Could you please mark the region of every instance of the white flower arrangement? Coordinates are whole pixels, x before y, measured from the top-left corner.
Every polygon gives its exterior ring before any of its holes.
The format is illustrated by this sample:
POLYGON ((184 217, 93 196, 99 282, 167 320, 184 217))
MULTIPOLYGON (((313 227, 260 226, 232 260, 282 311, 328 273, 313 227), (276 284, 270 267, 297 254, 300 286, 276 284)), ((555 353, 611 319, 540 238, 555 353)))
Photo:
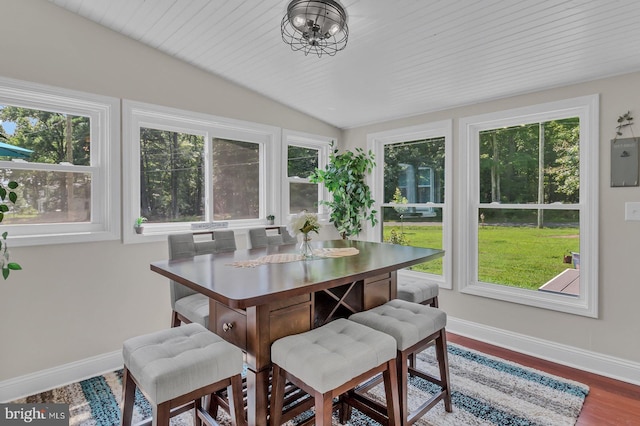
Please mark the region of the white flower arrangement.
POLYGON ((320 226, 318 220, 317 215, 303 211, 299 214, 293 217, 287 227, 287 230, 295 235, 300 233, 307 234, 310 232, 318 233, 320 226))

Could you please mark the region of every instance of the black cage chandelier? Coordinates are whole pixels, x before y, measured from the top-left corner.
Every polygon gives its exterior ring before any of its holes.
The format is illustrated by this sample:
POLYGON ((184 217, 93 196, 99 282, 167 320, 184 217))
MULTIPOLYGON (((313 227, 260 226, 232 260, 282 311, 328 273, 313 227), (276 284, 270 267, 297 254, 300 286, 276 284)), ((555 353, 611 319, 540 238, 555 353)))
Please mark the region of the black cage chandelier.
POLYGON ((347 16, 343 7, 334 0, 292 0, 289 4, 286 13, 281 22, 281 31, 283 41, 291 46, 294 51, 302 50, 306 57, 310 52, 317 54, 319 58, 324 54, 332 56, 346 47, 348 37, 347 16))

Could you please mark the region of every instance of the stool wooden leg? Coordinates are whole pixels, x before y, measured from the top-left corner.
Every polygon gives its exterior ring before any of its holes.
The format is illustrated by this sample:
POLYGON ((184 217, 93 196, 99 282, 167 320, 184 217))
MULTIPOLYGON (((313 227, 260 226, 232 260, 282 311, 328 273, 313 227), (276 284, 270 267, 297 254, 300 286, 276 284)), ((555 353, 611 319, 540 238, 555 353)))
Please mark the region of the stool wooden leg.
MULTIPOLYGON (((205 401, 204 405, 202 400, 206 397, 199 397, 201 398, 196 398, 194 402, 194 425, 197 426, 203 426, 203 422, 201 418, 198 414, 199 412, 203 411, 203 405, 205 406, 209 404, 205 401)), ((215 416, 212 417, 215 419, 215 416)))
POLYGON ((273 366, 271 399, 270 406, 270 426, 280 426, 281 422, 284 399, 285 382, 286 382, 285 372, 278 365, 274 364, 273 366))
POLYGON ((400 410, 400 424, 404 426, 407 425, 408 415, 409 417, 408 398, 408 372, 409 354, 399 351, 396 360, 397 364, 397 373, 400 410))
POLYGON ((315 391, 315 426, 332 426, 332 421, 333 401, 332 392, 328 392, 324 394, 315 391))
POLYGON ((409 367, 414 368, 415 368, 416 364, 415 360, 416 358, 416 353, 410 353, 408 357, 408 363, 409 367))
MULTIPOLYGON (((352 406, 344 401, 344 396, 343 394, 340 398, 341 400, 339 404, 339 420, 341 424, 345 424, 350 420, 352 413, 352 406)), ((349 393, 353 393, 352 389, 349 393)), ((396 383, 397 385, 397 381, 396 379, 396 383)))
POLYGON ((135 397, 136 385, 128 369, 125 367, 123 371, 122 386, 122 393, 123 405, 121 423, 122 426, 131 426, 132 422, 134 405, 135 397))
POLYGON ((444 328, 440 330, 439 335, 436 339, 436 354, 439 366, 440 374, 440 378, 442 385, 443 391, 445 391, 444 400, 445 410, 448 412, 452 412, 451 399, 451 391, 449 375, 448 356, 446 342, 446 333, 444 328))
POLYGON ((181 322, 176 311, 172 311, 172 319, 171 328, 180 326, 181 322))
POLYGON ((231 377, 231 384, 227 388, 227 393, 229 400, 229 410, 233 426, 245 426, 246 422, 244 412, 242 379, 240 374, 235 376, 231 377))
POLYGON ((169 426, 170 419, 171 415, 171 408, 170 401, 167 401, 160 404, 153 406, 153 415, 152 426, 169 426))
POLYGON ((395 359, 387 361, 387 369, 383 372, 383 376, 387 406, 388 425, 393 425, 400 424, 400 418, 401 414, 399 404, 399 398, 397 374, 397 363, 395 359))

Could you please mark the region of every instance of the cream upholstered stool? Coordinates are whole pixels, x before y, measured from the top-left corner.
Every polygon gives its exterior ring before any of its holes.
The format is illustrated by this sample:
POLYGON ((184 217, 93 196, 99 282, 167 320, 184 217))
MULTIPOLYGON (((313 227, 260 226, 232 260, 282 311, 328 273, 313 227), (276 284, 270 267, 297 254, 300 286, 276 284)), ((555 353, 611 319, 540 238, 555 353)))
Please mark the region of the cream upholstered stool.
MULTIPOLYGON (((439 284, 409 277, 398 277, 397 284, 397 297, 398 299, 421 304, 438 308, 438 304, 439 284)), ((410 355, 409 356, 409 366, 411 367, 415 366, 415 353, 410 355)))
MULTIPOLYGON (((445 327, 446 323, 446 313, 439 309, 401 300, 395 299, 373 309, 351 315, 348 320, 357 322, 388 334, 395 338, 397 345, 397 356, 398 376, 402 425, 409 425, 415 422, 440 401, 444 400, 445 410, 451 413, 451 397, 445 327), (408 402, 408 373, 435 383, 441 387, 441 391, 425 402, 415 411, 409 413, 408 402), (408 361, 409 356, 426 348, 434 340, 441 378, 437 378, 409 366, 408 361)), ((350 398, 346 401, 357 408, 357 404, 351 404, 350 398)))
POLYGON ((243 366, 242 351, 197 323, 192 323, 187 325, 132 338, 124 342, 123 349, 124 366, 122 426, 131 425, 136 386, 140 388, 153 407, 153 425, 169 425, 169 418, 190 409, 195 408, 194 420, 200 419, 209 424, 217 424, 213 418, 217 414, 206 411, 202 406, 202 398, 227 387, 229 398, 229 409, 233 424, 245 425, 241 374, 243 366))
POLYGON ((286 379, 315 398, 315 425, 332 425, 333 398, 338 396, 382 372, 384 377, 386 400, 387 404, 386 409, 390 424, 399 424, 398 392, 396 373, 396 343, 390 336, 362 325, 343 319, 339 319, 310 331, 281 338, 272 344, 271 353, 273 368, 273 375, 270 413, 272 426, 280 425, 282 421, 285 385, 286 379))
POLYGON ((397 288, 397 298, 405 301, 418 303, 438 308, 438 300, 439 288, 438 284, 418 279, 406 277, 398 277, 397 288))

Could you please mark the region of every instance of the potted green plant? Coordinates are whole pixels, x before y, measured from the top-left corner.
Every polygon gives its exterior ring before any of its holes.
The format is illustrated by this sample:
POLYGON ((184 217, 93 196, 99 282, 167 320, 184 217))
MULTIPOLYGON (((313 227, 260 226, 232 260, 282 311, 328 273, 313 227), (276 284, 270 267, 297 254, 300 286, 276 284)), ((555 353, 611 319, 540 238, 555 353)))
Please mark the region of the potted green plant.
MULTIPOLYGON (((22 268, 18 263, 10 262, 10 254, 8 248, 7 241, 8 232, 4 231, 1 235, 0 244, 0 264, 2 271, 2 275, 5 280, 8 278, 11 270, 21 270, 22 268)), ((5 200, 8 199, 13 204, 15 204, 17 200, 17 195, 14 190, 18 187, 18 183, 14 181, 7 182, 7 188, 0 182, 0 223, 4 219, 4 215, 9 209, 5 200)))
POLYGON ((270 214, 271 215, 267 215, 266 218, 268 222, 268 225, 274 225, 275 217, 274 215, 270 214))
MULTIPOLYGON (((376 211, 372 209, 374 201, 371 197, 371 191, 366 182, 366 177, 375 165, 373 152, 366 153, 360 148, 356 148, 355 152, 345 151, 339 154, 337 149, 333 149, 330 155, 330 161, 324 170, 317 168, 309 178, 312 183, 323 183, 332 196, 332 200, 321 202, 330 208, 330 220, 337 229, 343 239, 357 235, 362 231, 363 221, 370 221, 373 227, 377 222, 376 211)), ((332 142, 331 147, 335 147, 332 142)))
POLYGON ((142 234, 143 232, 144 226, 143 228, 143 223, 147 221, 147 218, 142 216, 141 216, 136 219, 134 224, 134 228, 137 234, 142 234))

